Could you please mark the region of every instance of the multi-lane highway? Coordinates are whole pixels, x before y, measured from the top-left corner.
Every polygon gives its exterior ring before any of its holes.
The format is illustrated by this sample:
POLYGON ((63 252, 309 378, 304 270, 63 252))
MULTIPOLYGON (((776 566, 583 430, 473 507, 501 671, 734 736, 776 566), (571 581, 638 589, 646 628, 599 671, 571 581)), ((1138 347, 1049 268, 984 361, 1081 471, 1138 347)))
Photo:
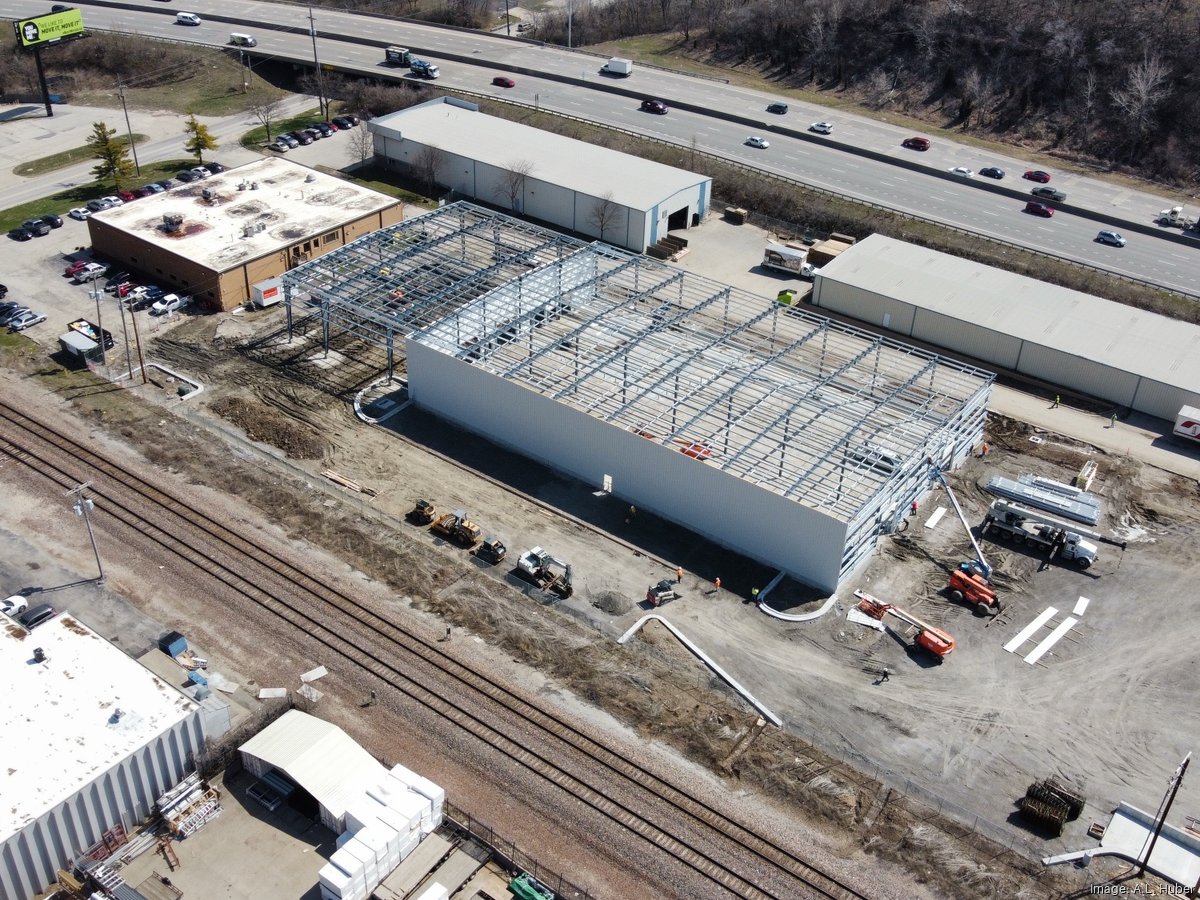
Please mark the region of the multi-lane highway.
MULTIPOLYGON (((1159 210, 1184 201, 1142 192, 936 138, 927 153, 903 149, 900 141, 912 132, 866 118, 792 101, 786 117, 765 113, 766 104, 779 97, 726 83, 638 66, 629 79, 613 80, 600 75, 601 57, 483 33, 460 31, 319 9, 314 12, 321 61, 341 69, 400 77, 404 72, 384 65, 382 45, 392 43, 410 47, 441 65, 441 85, 492 95, 633 131, 719 155, 822 188, 1200 297, 1200 244, 1181 244, 1126 230, 1127 247, 1113 248, 1094 241, 1102 223, 1060 211, 1050 220, 1024 214, 1022 200, 981 190, 974 180, 947 180, 827 146, 820 141, 784 136, 779 128, 802 130, 818 118, 835 123, 831 140, 920 164, 940 173, 956 166, 998 165, 1009 173, 1002 184, 1027 193, 1035 185, 1019 178, 1025 168, 1049 168, 1053 186, 1065 191, 1071 204, 1148 225, 1159 210), (675 109, 663 117, 639 111, 641 97, 658 97, 702 112, 675 109), (743 144, 749 134, 760 134, 770 141, 769 149, 757 150, 743 144), (516 78, 514 89, 491 86, 491 77, 502 72, 516 78), (746 119, 739 123, 701 111, 746 119), (609 92, 601 87, 622 89, 637 96, 609 92)), ((312 45, 309 35, 278 30, 308 27, 297 8, 250 0, 199 0, 185 5, 136 0, 128 3, 80 2, 88 27, 214 45, 226 44, 230 30, 252 33, 258 40, 257 54, 311 61, 312 45), (198 12, 204 24, 191 27, 175 24, 176 11, 198 12)), ((0 0, 0 16, 20 18, 43 13, 43 4, 0 0)))

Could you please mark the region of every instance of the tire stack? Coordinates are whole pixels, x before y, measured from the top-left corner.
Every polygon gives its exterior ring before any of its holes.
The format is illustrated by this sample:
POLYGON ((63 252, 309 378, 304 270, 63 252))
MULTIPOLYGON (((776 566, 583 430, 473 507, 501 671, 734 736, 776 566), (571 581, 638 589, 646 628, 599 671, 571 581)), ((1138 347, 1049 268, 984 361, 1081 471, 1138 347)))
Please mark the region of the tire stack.
POLYGON ((1054 779, 1045 779, 1031 783, 1020 803, 1020 809, 1023 816, 1031 822, 1047 829, 1056 837, 1060 835, 1066 822, 1075 820, 1080 816, 1085 805, 1086 800, 1074 791, 1065 787, 1054 779))

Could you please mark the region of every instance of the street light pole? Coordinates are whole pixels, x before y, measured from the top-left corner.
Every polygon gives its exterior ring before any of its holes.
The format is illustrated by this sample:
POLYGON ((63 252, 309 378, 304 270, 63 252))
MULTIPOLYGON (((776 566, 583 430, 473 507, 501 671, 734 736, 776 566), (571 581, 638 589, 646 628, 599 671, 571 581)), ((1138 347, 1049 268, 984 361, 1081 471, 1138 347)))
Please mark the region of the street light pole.
POLYGON ((69 496, 75 496, 75 502, 73 508, 76 514, 84 519, 96 561, 99 574, 95 581, 101 584, 106 580, 90 520, 89 513, 94 506, 94 501, 85 494, 90 486, 90 482, 86 482, 64 492, 69 496))
POLYGON ((92 296, 96 303, 97 327, 97 341, 100 349, 101 361, 102 365, 107 366, 103 326, 102 322, 100 301, 103 294, 98 287, 98 281, 101 276, 97 275, 92 278, 92 296))
POLYGON ((314 62, 319 98, 319 105, 322 120, 328 119, 327 102, 325 96, 321 66, 319 60, 317 44, 317 34, 314 21, 312 8, 309 6, 310 35, 312 39, 314 62))
POLYGON ((1144 875, 1156 843, 1165 824, 1166 819, 1190 762, 1191 753, 1189 751, 1170 779, 1167 792, 1156 816, 1154 829, 1148 841, 1144 856, 1139 859, 1137 874, 1138 878, 1144 875))
POLYGON ((119 95, 122 105, 127 126, 127 132, 129 140, 129 145, 133 158, 136 173, 140 176, 140 165, 137 157, 135 144, 124 94, 124 85, 122 81, 118 79, 117 84, 119 95))

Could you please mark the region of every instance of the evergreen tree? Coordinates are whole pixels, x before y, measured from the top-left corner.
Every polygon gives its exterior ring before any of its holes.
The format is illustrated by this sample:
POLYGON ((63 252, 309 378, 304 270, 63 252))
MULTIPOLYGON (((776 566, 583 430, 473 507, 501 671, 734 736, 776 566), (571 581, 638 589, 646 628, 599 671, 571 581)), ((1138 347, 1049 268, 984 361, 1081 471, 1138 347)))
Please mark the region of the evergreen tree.
POLYGON ((86 144, 99 162, 91 171, 97 179, 102 181, 111 178, 118 189, 122 188, 122 181, 133 173, 134 167, 129 157, 127 146, 115 138, 116 130, 109 128, 104 122, 96 122, 93 126, 93 131, 86 144))
POLYGON ((185 148, 188 152, 196 155, 198 162, 202 164, 204 151, 210 151, 218 149, 218 144, 206 125, 198 121, 194 114, 189 114, 184 130, 189 137, 185 142, 185 148))

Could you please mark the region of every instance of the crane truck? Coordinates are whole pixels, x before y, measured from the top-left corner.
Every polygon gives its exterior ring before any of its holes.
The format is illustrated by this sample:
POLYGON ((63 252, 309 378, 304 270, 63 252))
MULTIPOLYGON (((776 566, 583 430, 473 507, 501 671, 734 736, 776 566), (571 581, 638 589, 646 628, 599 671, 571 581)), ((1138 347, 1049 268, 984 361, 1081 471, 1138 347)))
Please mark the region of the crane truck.
POLYGON ((993 533, 1033 547, 1040 547, 1049 551, 1049 559, 1053 560, 1056 556, 1073 561, 1080 569, 1088 569, 1098 558, 1099 554, 1097 545, 1086 540, 1085 535, 1092 536, 1090 532, 1079 533, 1074 526, 1041 512, 1030 509, 1008 501, 998 500, 992 503, 980 531, 984 536, 993 533))
POLYGON ((467 518, 462 510, 457 510, 437 517, 432 523, 430 531, 468 549, 473 547, 479 542, 481 535, 481 529, 474 523, 467 518))
POLYGON ((573 591, 571 566, 556 558, 540 547, 536 547, 522 553, 518 560, 518 570, 522 576, 544 591, 551 592, 564 599, 570 597, 573 591))
POLYGON ((924 650, 940 663, 954 650, 955 643, 952 637, 944 631, 928 624, 894 605, 883 601, 861 590, 856 590, 855 595, 859 600, 858 609, 880 622, 888 614, 917 629, 913 642, 915 646, 924 650))
POLYGON ((990 583, 992 568, 987 562, 952 488, 944 473, 931 457, 926 458, 935 479, 942 484, 975 552, 975 560, 962 563, 950 573, 946 588, 951 598, 958 602, 968 601, 975 605, 976 610, 990 609, 997 615, 1002 609, 1002 605, 990 583))

